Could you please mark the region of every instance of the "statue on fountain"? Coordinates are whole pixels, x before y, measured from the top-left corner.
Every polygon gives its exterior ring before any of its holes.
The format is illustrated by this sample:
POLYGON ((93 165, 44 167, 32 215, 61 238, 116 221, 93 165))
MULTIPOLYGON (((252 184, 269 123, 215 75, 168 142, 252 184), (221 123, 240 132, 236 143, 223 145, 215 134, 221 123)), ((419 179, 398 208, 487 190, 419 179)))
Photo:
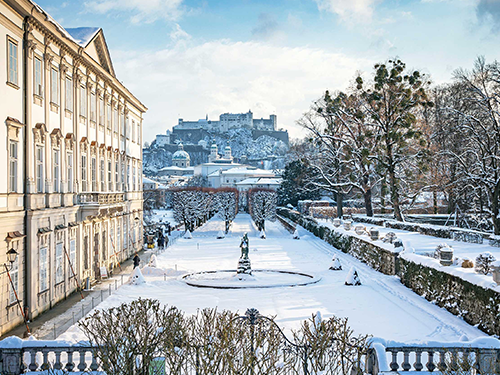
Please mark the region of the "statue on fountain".
POLYGON ((250 260, 248 256, 249 250, 249 241, 247 233, 245 233, 242 238, 240 243, 241 255, 239 259, 238 264, 237 273, 240 274, 246 274, 251 275, 251 265, 250 260))

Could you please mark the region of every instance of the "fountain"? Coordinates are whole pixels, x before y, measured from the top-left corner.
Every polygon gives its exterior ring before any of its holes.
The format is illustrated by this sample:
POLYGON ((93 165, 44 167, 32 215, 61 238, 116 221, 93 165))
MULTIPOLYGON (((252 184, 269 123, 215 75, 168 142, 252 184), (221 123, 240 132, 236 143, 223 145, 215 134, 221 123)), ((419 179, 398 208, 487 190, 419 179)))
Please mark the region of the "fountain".
POLYGON ((227 270, 205 271, 193 273, 183 276, 182 280, 186 282, 189 286, 222 289, 267 288, 301 286, 312 284, 318 282, 321 278, 304 273, 291 271, 263 269, 252 269, 249 254, 249 240, 248 235, 246 232, 242 238, 240 244, 241 253, 236 270, 227 270))

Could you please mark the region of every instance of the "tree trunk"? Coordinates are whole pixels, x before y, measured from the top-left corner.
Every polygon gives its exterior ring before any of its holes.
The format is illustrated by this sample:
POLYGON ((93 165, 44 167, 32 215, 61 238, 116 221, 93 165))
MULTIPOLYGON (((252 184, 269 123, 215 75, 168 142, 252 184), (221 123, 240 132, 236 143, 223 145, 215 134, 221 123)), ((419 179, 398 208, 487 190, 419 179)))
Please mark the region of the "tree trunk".
POLYGON ((435 191, 433 191, 433 213, 436 214, 438 213, 437 195, 437 192, 435 191))
POLYGON ((366 214, 368 217, 373 217, 372 197, 372 193, 371 189, 367 189, 364 194, 364 202, 365 206, 366 214))
POLYGON ((492 210, 494 229, 494 234, 496 235, 500 235, 500 212, 499 214, 500 208, 500 181, 498 181, 495 187, 495 188, 492 201, 492 210))
POLYGON ((229 229, 230 225, 230 221, 225 221, 225 234, 228 234, 229 229))
POLYGON ((386 213, 385 206, 386 202, 385 201, 385 195, 387 191, 386 179, 384 177, 381 182, 380 202, 381 208, 381 214, 382 214, 386 213))
POLYGON ((336 193, 337 212, 337 214, 338 218, 342 218, 343 214, 343 194, 339 193, 336 193))
POLYGON ((401 212, 399 198, 399 194, 397 180, 394 169, 390 167, 389 172, 389 174, 391 194, 391 199, 393 207, 395 219, 399 221, 403 221, 403 218, 401 212))

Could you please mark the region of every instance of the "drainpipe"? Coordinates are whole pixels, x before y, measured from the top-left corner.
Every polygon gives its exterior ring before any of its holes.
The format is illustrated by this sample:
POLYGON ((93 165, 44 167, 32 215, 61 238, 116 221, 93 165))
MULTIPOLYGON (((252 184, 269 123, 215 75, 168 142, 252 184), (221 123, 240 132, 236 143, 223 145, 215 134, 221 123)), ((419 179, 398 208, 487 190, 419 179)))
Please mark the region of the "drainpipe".
POLYGON ((27 261, 28 257, 28 242, 30 237, 28 234, 28 190, 27 167, 27 153, 28 155, 27 133, 30 129, 30 124, 28 124, 28 104, 27 91, 28 71, 27 64, 29 60, 28 35, 29 37, 28 24, 28 20, 29 16, 25 16, 23 23, 24 36, 23 45, 23 98, 24 102, 23 115, 24 117, 23 122, 25 125, 24 130, 24 143, 23 164, 22 164, 24 180, 23 189, 24 201, 23 199, 24 207, 24 218, 23 222, 25 235, 23 248, 24 268, 23 306, 27 322, 29 319, 29 306, 27 306, 29 295, 28 291, 29 287, 28 280, 29 282, 28 274, 29 266, 27 261))

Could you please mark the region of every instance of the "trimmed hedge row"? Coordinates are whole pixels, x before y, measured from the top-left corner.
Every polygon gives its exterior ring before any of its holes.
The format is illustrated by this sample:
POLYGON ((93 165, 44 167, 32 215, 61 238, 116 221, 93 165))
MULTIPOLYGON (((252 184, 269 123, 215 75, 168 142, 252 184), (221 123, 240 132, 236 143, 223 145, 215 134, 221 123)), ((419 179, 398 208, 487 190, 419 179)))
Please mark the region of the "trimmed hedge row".
POLYGON ((425 266, 410 261, 402 258, 398 258, 398 272, 397 274, 404 285, 433 303, 464 319, 468 323, 491 335, 500 335, 500 294, 493 290, 484 288, 464 280, 459 277, 425 266))
POLYGON ((461 317, 468 323, 477 327, 488 334, 495 335, 500 335, 500 294, 496 291, 473 284, 458 277, 405 259, 370 242, 347 234, 341 234, 321 225, 311 217, 304 217, 300 213, 284 208, 278 208, 278 215, 288 218, 341 251, 351 255, 367 264, 372 268, 387 275, 397 275, 405 286, 432 302, 454 314, 461 317))

